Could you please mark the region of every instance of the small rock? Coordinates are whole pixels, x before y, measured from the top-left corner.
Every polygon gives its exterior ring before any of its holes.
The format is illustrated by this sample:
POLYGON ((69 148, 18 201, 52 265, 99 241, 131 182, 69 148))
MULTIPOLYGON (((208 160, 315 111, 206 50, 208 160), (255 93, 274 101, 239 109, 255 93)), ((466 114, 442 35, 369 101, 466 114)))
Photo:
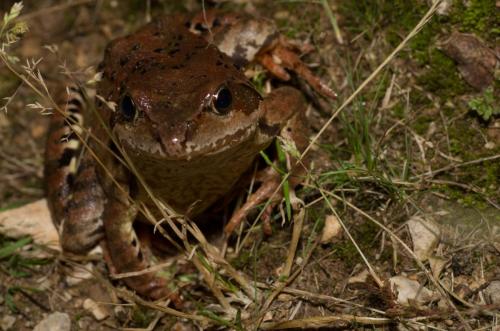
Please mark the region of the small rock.
POLYGON ((122 306, 120 305, 118 305, 113 308, 114 317, 121 322, 125 322, 126 320, 129 316, 126 309, 122 306))
POLYGON ((438 280, 440 275, 447 263, 447 260, 444 259, 440 257, 432 256, 428 258, 430 266, 433 276, 438 280))
MULTIPOLYGON (((42 199, 37 201, 17 208, 4 211, 0 213, 0 233, 15 238, 23 237, 28 235, 32 237, 35 243, 48 246, 50 248, 60 250, 59 237, 58 233, 53 223, 46 199, 42 199)), ((52 253, 47 253, 42 250, 37 250, 37 257, 46 257, 52 253)))
POLYGON ((64 313, 56 312, 51 314, 46 317, 36 325, 33 331, 71 331, 71 322, 68 314, 64 313))
POLYGON ((325 220, 325 224, 323 228, 320 243, 325 244, 331 242, 332 240, 340 235, 342 231, 342 228, 340 223, 336 216, 332 215, 328 215, 325 220))
POLYGON ((4 302, 4 300, 3 296, 0 295, 0 304, 1 306, 4 302))
POLYGON ((436 13, 439 15, 444 16, 448 16, 450 12, 452 5, 452 0, 443 0, 438 6, 436 10, 436 13))
POLYGON ((451 58, 457 63, 458 68, 464 79, 468 84, 477 89, 482 91, 492 84, 494 78, 494 74, 498 61, 494 51, 486 46, 482 41, 473 34, 468 34, 455 32, 441 45, 444 53, 451 58))
POLYGON ((397 297, 397 302, 403 305, 409 306, 413 302, 420 304, 424 304, 432 300, 435 296, 434 292, 420 285, 418 281, 411 280, 403 276, 396 276, 389 279, 390 286, 392 291, 397 297))
POLYGON ((491 150, 495 148, 496 146, 494 142, 490 141, 488 142, 484 145, 485 150, 486 149, 491 150))
POLYGON ((93 271, 94 265, 90 262, 83 267, 74 267, 71 271, 67 276, 66 279, 66 283, 70 286, 74 286, 80 283, 85 280, 93 278, 91 271, 93 271))
POLYGON ((421 261, 425 261, 429 257, 439 241, 440 231, 436 224, 417 216, 413 216, 407 223, 410 233, 412 239, 414 252, 417 258, 421 261))
POLYGON ((90 312, 91 312, 94 317, 97 321, 101 321, 107 318, 110 314, 108 310, 109 309, 107 309, 101 305, 100 305, 93 300, 89 298, 83 302, 83 307, 90 312))
POLYGON ((369 271, 366 269, 356 275, 353 276, 348 279, 348 284, 359 283, 365 283, 368 279, 369 275, 369 271))
POLYGON ((171 328, 172 331, 194 331, 195 329, 192 325, 186 322, 180 321, 179 321, 175 323, 171 328))
POLYGON ((277 300, 281 302, 288 302, 293 301, 294 297, 288 294, 284 293, 278 295, 277 300))
POLYGON ((490 304, 495 305, 500 305, 500 281, 496 280, 497 281, 492 281, 484 291, 486 301, 490 304))
POLYGON ((16 321, 16 319, 15 317, 10 315, 5 315, 0 321, 0 327, 3 331, 7 331, 10 330, 16 321))

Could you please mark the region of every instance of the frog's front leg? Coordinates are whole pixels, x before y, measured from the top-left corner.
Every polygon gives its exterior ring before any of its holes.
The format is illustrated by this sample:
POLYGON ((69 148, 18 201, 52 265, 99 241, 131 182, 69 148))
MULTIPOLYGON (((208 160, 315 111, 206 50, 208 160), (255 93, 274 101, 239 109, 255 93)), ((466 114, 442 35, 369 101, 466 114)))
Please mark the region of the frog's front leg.
POLYGON ((124 169, 113 169, 114 178, 117 183, 106 182, 108 197, 103 215, 104 227, 106 238, 106 247, 110 260, 110 270, 120 273, 125 273, 138 272, 137 276, 124 277, 125 283, 140 294, 154 299, 158 299, 168 297, 172 299, 178 299, 169 290, 166 283, 166 279, 160 277, 154 272, 143 272, 152 265, 149 260, 151 254, 146 254, 139 241, 133 226, 133 224, 137 217, 138 211, 137 207, 129 201, 129 191, 125 180, 129 177, 124 169))
MULTIPOLYGON (((301 153, 305 150, 309 142, 308 135, 309 130, 306 124, 305 113, 307 107, 300 91, 290 87, 286 86, 274 90, 265 98, 261 105, 264 109, 264 116, 259 123, 259 135, 271 138, 278 134, 286 140, 293 143, 297 151, 301 153)), ((265 229, 270 227, 268 225, 273 207, 284 197, 280 185, 283 177, 275 170, 271 166, 261 172, 256 180, 262 184, 232 216, 224 230, 227 235, 231 234, 241 221, 255 208, 269 199, 272 199, 265 210, 262 216, 265 229)), ((299 160, 291 156, 289 164, 292 168, 288 169, 290 175, 287 179, 291 190, 301 183, 307 172, 307 167, 310 162, 309 158, 306 154, 305 159, 299 160)))

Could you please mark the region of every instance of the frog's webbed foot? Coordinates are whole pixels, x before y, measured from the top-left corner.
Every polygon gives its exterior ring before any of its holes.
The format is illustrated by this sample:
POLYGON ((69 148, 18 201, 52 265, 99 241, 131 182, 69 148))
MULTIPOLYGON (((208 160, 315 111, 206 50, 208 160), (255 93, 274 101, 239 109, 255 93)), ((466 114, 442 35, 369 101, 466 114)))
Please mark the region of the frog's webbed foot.
POLYGON ((315 90, 322 95, 333 100, 337 98, 337 94, 329 87, 317 76, 313 73, 305 63, 301 59, 297 53, 299 50, 282 36, 280 36, 272 46, 267 49, 260 52, 257 56, 257 60, 268 70, 275 76, 281 80, 286 81, 290 80, 290 74, 286 71, 288 70, 293 72, 303 79, 315 90))
POLYGON ((318 76, 314 75, 307 65, 300 58, 299 53, 308 53, 313 49, 307 44, 299 46, 295 45, 279 33, 274 22, 261 18, 260 19, 238 14, 230 13, 222 14, 213 9, 192 17, 186 24, 192 33, 202 36, 210 43, 216 45, 219 50, 232 58, 236 65, 243 66, 250 62, 258 61, 275 76, 284 81, 288 81, 290 77, 289 71, 293 72, 306 81, 316 91, 327 98, 336 99, 336 93, 323 82, 318 76))

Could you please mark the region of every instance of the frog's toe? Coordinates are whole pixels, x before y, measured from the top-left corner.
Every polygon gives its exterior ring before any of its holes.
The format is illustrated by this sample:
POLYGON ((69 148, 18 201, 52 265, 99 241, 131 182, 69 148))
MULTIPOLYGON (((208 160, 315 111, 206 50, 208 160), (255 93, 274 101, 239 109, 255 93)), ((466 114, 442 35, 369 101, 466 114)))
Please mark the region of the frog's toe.
POLYGON ((246 202, 235 212, 229 221, 226 225, 224 229, 225 234, 229 236, 246 217, 247 215, 259 205, 269 199, 272 199, 265 212, 272 211, 274 206, 282 197, 281 190, 277 190, 280 184, 279 177, 275 177, 262 184, 257 191, 250 195, 246 202))
POLYGON ((274 47, 259 55, 258 61, 275 76, 282 80, 287 81, 291 78, 285 69, 287 69, 293 72, 306 81, 312 88, 325 97, 332 99, 336 99, 337 95, 332 89, 310 70, 308 66, 303 62, 295 50, 285 41, 280 40, 274 47))

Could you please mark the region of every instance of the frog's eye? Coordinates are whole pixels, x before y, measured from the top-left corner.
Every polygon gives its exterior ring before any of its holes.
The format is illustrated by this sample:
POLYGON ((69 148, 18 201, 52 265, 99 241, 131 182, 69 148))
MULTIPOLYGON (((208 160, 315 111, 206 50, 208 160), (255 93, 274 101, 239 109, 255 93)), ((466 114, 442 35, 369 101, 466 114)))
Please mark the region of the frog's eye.
POLYGON ((132 99, 129 95, 124 95, 126 96, 123 96, 121 101, 120 104, 120 110, 123 116, 127 121, 131 121, 135 119, 137 115, 136 107, 132 99))
POLYGON ((220 115, 226 114, 230 111, 232 104, 233 99, 232 94, 228 87, 224 85, 220 87, 219 88, 214 96, 212 102, 214 111, 218 114, 222 114, 220 115))

